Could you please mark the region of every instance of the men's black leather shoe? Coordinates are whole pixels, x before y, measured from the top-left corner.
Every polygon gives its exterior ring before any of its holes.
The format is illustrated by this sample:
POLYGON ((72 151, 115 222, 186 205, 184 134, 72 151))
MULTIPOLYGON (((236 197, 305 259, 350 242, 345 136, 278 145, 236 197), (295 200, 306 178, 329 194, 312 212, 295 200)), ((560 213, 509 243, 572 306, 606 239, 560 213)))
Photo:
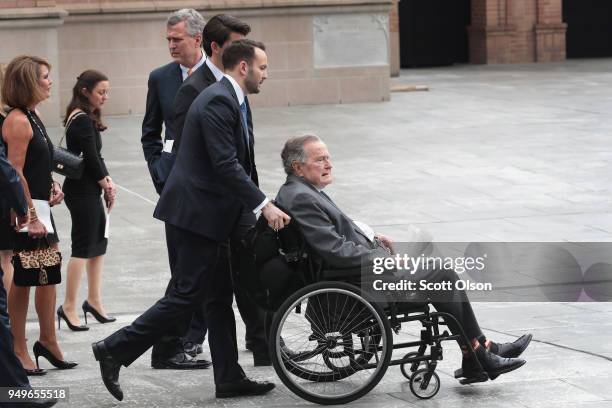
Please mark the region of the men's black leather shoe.
POLYGON ((254 362, 254 366, 258 367, 259 366, 271 366, 272 364, 271 360, 268 354, 267 353, 259 354, 255 354, 254 352, 253 356, 254 362))
POLYGON ((493 344, 497 347, 491 347, 490 351, 497 355, 501 357, 510 358, 515 358, 520 356, 528 346, 532 339, 532 334, 524 334, 512 343, 493 344))
POLYGON ((184 352, 190 356, 192 357, 196 357, 198 355, 203 353, 203 349, 201 344, 199 344, 191 342, 188 342, 184 343, 184 352))
POLYGON ((46 408, 54 406, 58 401, 58 400, 54 398, 49 398, 45 399, 39 398, 41 399, 35 399, 27 402, 21 403, 20 402, 18 406, 21 408, 46 408))
POLYGON ((256 381, 245 377, 243 379, 236 382, 220 384, 216 385, 216 398, 228 398, 242 396, 262 395, 270 391, 275 388, 274 383, 263 381, 256 381))
MULTIPOLYGON (((475 351, 478 361, 491 380, 496 379, 499 375, 510 372, 519 368, 527 362, 525 360, 516 358, 504 358, 489 352, 483 347, 478 347, 475 351)), ((481 373, 477 364, 471 359, 464 359, 462 364, 463 376, 467 378, 475 377, 479 373, 481 373)))
POLYGON ((205 369, 211 367, 211 362, 207 360, 201 359, 196 359, 185 353, 179 353, 168 359, 152 359, 151 364, 152 368, 157 369, 179 369, 183 370, 194 369, 205 369))
POLYGON ((103 340, 92 344, 92 348, 95 359, 99 362, 102 379, 107 389, 117 400, 121 401, 123 398, 123 392, 118 381, 121 365, 114 360, 112 356, 108 351, 103 340))

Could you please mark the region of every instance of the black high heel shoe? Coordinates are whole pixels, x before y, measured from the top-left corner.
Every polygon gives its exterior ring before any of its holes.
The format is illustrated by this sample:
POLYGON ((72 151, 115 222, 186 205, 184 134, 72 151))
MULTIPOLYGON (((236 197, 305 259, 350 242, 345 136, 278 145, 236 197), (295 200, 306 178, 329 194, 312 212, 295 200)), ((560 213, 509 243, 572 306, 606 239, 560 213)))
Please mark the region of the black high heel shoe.
POLYGON ((45 375, 48 373, 43 369, 36 368, 34 369, 24 369, 26 373, 27 376, 40 376, 45 375))
POLYGON ((82 308, 84 313, 85 321, 86 325, 87 323, 87 312, 91 313, 98 322, 104 324, 104 323, 108 323, 115 322, 117 318, 113 317, 105 317, 102 315, 85 300, 83 303, 82 308))
POLYGON ((57 359, 53 354, 38 341, 36 341, 33 347, 33 350, 35 357, 37 367, 39 368, 39 356, 45 357, 52 365, 59 369, 71 369, 78 365, 76 362, 65 361, 57 359))
POLYGON ((83 325, 77 326, 72 324, 67 317, 63 309, 63 305, 60 305, 57 310, 58 324, 58 330, 60 330, 60 320, 63 319, 68 326, 72 331, 86 331, 90 329, 87 326, 83 325))

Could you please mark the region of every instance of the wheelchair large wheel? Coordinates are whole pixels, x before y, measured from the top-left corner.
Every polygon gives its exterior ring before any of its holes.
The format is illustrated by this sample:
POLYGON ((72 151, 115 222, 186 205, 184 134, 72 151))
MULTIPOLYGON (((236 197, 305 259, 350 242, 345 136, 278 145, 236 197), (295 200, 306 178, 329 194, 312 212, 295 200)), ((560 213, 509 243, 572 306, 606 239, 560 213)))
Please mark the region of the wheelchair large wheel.
POLYGON ((319 282, 300 289, 286 300, 275 314, 271 329, 270 353, 275 370, 280 379, 292 392, 309 401, 320 404, 344 404, 356 400, 370 391, 380 381, 388 367, 393 349, 393 341, 389 322, 382 308, 361 293, 357 287, 341 282, 319 282))

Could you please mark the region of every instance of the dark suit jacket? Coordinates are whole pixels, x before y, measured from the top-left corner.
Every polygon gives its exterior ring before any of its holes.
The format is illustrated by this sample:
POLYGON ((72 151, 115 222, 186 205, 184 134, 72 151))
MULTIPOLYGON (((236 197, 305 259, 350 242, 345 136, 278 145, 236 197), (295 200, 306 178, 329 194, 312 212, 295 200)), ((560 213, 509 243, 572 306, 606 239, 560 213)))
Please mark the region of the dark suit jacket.
MULTIPOLYGON (((188 110, 195 99, 201 92, 209 86, 217 82, 214 75, 206 63, 205 63, 183 82, 177 93, 174 103, 174 137, 173 152, 178 152, 183 129, 188 110)), ((253 134, 253 129, 250 105, 247 98, 245 98, 247 104, 248 118, 248 125, 250 133, 253 134)))
POLYGON ((187 115, 182 135, 182 141, 174 167, 158 202, 154 213, 155 217, 170 224, 193 232, 217 241, 223 241, 227 239, 234 228, 243 209, 250 212, 264 201, 265 195, 258 188, 256 182, 253 151, 254 147, 252 133, 250 137, 250 147, 246 146, 242 117, 235 92, 229 80, 225 78, 202 91, 192 104, 187 115))
POLYGON ((383 248, 374 243, 370 242, 357 226, 329 199, 323 195, 313 186, 302 178, 290 174, 276 196, 276 202, 290 213, 292 220, 298 224, 306 242, 321 258, 326 268, 357 268, 370 261, 375 257, 386 257, 390 254, 383 248))
MULTIPOLYGON (((27 203, 18 174, 7 159, 5 151, 5 147, 3 141, 2 136, 0 131, 0 215, 3 216, 7 214, 12 207, 18 215, 25 215, 27 210, 27 203)), ((0 114, 0 130, 3 122, 3 118, 0 114)))
POLYGON ((193 74, 186 79, 180 87, 176 95, 174 102, 174 138, 173 151, 177 153, 185 121, 189 108, 198 95, 207 87, 217 82, 215 76, 205 62, 201 68, 197 69, 193 74))
POLYGON ((162 158, 163 143, 162 136, 162 124, 165 124, 165 139, 174 139, 173 126, 174 113, 173 105, 176 94, 183 81, 180 66, 176 61, 153 70, 149 75, 146 110, 142 125, 142 134, 141 141, 145 158, 157 192, 160 193, 167 178, 172 164, 168 162, 169 157, 162 158))

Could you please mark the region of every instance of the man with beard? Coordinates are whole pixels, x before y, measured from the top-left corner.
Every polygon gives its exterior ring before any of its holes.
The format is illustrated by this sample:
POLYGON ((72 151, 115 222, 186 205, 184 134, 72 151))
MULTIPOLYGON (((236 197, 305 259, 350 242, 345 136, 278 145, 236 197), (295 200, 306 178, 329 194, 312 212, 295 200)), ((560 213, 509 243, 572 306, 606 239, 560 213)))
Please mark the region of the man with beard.
POLYGON ((181 332, 189 322, 192 312, 204 302, 217 398, 264 394, 275 388, 273 383, 249 380, 238 363, 235 321, 232 306, 233 293, 229 265, 228 242, 243 215, 250 211, 253 215, 261 211, 271 228, 282 229, 291 219, 273 204, 257 186, 254 180, 253 138, 249 131, 245 95, 259 92, 260 86, 267 77, 267 58, 263 44, 249 40, 241 40, 230 44, 223 54, 223 64, 227 72, 222 80, 210 86, 197 97, 188 113, 176 162, 153 215, 165 222, 168 238, 177 244, 169 255, 174 274, 165 296, 127 327, 92 345, 93 352, 100 365, 103 381, 110 393, 120 401, 124 396, 118 381, 121 365, 128 366, 153 345, 157 337, 168 332, 181 332))

